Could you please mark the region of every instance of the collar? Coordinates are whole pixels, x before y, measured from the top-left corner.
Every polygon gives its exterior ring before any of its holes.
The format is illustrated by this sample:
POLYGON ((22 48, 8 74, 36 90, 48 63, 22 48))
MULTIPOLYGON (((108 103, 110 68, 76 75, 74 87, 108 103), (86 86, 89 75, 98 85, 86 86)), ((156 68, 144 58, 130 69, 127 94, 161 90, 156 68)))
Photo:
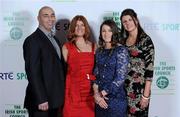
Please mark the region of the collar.
POLYGON ((50 32, 46 30, 43 26, 42 27, 40 24, 38 28, 47 36, 51 35, 54 36, 54 33, 52 29, 50 32))

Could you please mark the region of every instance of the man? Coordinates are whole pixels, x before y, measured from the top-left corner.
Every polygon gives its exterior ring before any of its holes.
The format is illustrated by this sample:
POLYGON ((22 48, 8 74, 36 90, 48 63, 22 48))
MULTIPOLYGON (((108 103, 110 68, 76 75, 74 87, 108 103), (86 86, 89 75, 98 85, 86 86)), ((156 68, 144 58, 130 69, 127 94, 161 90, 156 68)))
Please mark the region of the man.
POLYGON ((27 74, 28 81, 28 85, 26 90, 26 94, 25 98, 24 107, 28 109, 29 117, 57 117, 58 109, 62 107, 64 100, 64 79, 65 81, 64 66, 63 57, 61 57, 61 54, 59 41, 52 36, 52 28, 54 27, 56 20, 55 14, 52 8, 45 6, 40 9, 38 16, 39 26, 36 31, 29 36, 25 39, 23 47, 25 64, 25 70, 27 74))

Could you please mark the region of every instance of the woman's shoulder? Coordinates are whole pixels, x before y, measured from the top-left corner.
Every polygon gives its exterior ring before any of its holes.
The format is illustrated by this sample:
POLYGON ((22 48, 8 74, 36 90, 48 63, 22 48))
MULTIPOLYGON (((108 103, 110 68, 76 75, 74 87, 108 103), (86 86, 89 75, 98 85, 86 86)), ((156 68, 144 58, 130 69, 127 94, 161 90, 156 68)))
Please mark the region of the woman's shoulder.
POLYGON ((147 34, 146 33, 142 33, 140 36, 140 40, 143 42, 147 42, 148 41, 152 42, 152 41, 151 37, 147 34))
POLYGON ((64 47, 68 48, 72 46, 73 45, 72 42, 69 41, 69 42, 64 43, 63 46, 64 47))
POLYGON ((71 44, 71 42, 69 40, 67 43, 66 41, 63 45, 63 46, 67 46, 71 44))
POLYGON ((154 49, 154 44, 150 36, 146 34, 143 38, 142 37, 140 43, 144 48, 149 47, 153 47, 154 49))

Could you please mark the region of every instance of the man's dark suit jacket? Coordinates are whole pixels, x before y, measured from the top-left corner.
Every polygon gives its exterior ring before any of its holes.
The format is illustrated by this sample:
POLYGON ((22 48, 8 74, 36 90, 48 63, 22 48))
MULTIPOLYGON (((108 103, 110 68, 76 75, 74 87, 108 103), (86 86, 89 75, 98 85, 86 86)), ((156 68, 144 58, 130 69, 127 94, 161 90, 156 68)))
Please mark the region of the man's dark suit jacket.
MULTIPOLYGON (((25 69, 27 76, 28 81, 28 85, 26 90, 26 94, 24 103, 24 107, 28 109, 37 109, 39 104, 43 103, 47 101, 48 101, 49 105, 49 109, 52 109, 57 108, 63 105, 64 99, 64 90, 65 76, 64 69, 65 71, 63 60, 59 58, 58 54, 57 53, 52 44, 46 35, 38 28, 35 32, 25 39, 23 46, 23 52, 25 63, 25 69)), ((56 40, 60 47, 60 44, 56 38, 56 40)), ((63 58, 62 55, 61 58, 63 58)))

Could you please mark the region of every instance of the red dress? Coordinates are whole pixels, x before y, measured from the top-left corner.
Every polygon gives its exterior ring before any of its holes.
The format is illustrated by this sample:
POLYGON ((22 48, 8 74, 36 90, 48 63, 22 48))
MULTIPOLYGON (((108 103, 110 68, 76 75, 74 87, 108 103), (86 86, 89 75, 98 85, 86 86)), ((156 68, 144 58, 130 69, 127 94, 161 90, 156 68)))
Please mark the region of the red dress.
POLYGON ((75 45, 69 42, 65 44, 65 45, 68 50, 67 65, 68 63, 68 70, 66 78, 65 98, 65 102, 63 110, 63 117, 85 117, 83 116, 89 117, 93 117, 95 116, 94 111, 94 103, 93 92, 91 84, 91 80, 95 80, 95 76, 92 75, 92 73, 94 65, 94 45, 92 48, 92 52, 78 52, 78 51, 75 45))

